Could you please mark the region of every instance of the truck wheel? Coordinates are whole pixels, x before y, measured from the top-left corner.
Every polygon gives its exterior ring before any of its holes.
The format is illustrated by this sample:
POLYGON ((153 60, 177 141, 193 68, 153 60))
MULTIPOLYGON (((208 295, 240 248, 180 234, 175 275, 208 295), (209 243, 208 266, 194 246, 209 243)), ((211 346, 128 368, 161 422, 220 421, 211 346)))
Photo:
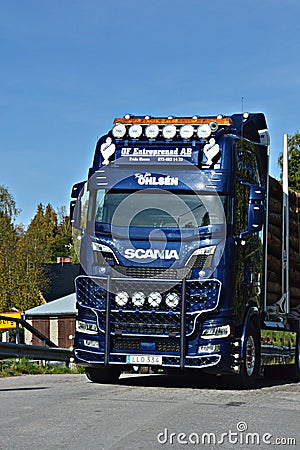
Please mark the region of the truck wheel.
POLYGON ((119 369, 112 367, 105 367, 93 368, 87 367, 85 370, 87 378, 94 383, 110 384, 116 383, 120 376, 121 372, 119 369))
POLYGON ((260 341, 258 328, 254 324, 253 322, 249 322, 247 326, 245 340, 243 359, 243 362, 241 367, 241 371, 239 375, 237 375, 238 380, 237 381, 238 386, 242 389, 246 389, 253 388, 258 377, 260 368, 260 341))

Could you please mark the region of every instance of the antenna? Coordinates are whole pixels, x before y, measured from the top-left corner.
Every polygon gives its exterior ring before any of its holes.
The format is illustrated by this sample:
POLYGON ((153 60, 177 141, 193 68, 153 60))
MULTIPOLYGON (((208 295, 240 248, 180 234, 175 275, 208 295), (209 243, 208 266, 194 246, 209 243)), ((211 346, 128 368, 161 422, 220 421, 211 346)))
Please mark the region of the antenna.
POLYGON ((241 100, 242 113, 244 113, 244 98, 242 95, 241 100))

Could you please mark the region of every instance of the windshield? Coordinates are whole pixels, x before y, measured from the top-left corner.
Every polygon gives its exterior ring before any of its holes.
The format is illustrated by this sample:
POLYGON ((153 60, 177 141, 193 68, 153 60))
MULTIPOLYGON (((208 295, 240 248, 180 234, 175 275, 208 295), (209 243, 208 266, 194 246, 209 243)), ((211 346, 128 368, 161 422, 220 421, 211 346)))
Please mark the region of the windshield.
POLYGON ((165 190, 155 189, 146 189, 148 190, 130 191, 98 190, 95 197, 95 221, 99 223, 104 223, 111 224, 115 226, 125 226, 163 228, 196 228, 200 226, 206 226, 215 223, 224 223, 224 209, 227 196, 219 196, 215 194, 198 194, 194 192, 179 192, 173 193, 165 190))

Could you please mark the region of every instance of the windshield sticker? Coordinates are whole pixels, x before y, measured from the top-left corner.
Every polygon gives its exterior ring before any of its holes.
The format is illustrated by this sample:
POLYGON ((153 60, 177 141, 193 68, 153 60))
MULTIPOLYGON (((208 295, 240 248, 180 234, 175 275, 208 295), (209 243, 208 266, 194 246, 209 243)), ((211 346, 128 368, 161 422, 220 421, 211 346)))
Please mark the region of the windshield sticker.
POLYGON ((129 146, 127 147, 117 147, 116 152, 116 158, 122 158, 117 162, 122 164, 135 163, 175 163, 179 164, 188 161, 192 162, 193 154, 194 147, 171 147, 167 148, 155 147, 133 147, 129 146))
POLYGON ((179 181, 178 177, 164 176, 152 176, 151 173, 146 173, 144 174, 138 173, 134 175, 139 185, 164 186, 178 186, 179 181))

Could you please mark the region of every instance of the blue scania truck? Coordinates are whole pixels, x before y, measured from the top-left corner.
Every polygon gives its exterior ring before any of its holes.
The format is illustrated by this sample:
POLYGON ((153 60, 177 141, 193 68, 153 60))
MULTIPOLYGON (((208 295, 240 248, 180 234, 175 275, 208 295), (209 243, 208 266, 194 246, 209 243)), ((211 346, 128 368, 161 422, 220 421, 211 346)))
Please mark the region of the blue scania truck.
POLYGON ((274 181, 268 176, 269 138, 265 116, 261 113, 243 113, 224 116, 158 117, 128 115, 115 119, 111 130, 98 140, 87 180, 73 186, 71 208, 74 241, 81 263, 81 275, 76 279, 77 315, 74 350, 76 362, 85 367, 88 378, 93 382, 108 383, 117 381, 122 371, 144 366, 167 373, 194 371, 230 376, 240 387, 252 387, 261 371, 279 367, 292 378, 299 379, 299 299, 291 302, 289 293, 287 236, 288 204, 281 199, 280 225, 282 256, 277 273, 270 271, 270 248, 269 209, 272 202, 270 194, 274 181), (268 285, 277 278, 282 280, 278 294, 269 295, 268 285))

